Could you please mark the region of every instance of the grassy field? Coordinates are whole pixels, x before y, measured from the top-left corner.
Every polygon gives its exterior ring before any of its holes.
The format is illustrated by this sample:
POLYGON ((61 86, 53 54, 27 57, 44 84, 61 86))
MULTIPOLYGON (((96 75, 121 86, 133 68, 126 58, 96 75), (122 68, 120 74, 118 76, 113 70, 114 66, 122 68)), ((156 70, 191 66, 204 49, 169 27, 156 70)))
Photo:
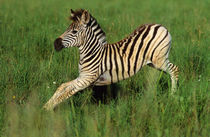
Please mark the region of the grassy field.
POLYGON ((210 0, 161 0, 157 1, 151 0, 121 0, 94 1, 82 0, 63 1, 55 0, 23 0, 19 1, 15 0, 0 0, 0 136, 5 137, 68 137, 72 136, 81 137, 149 137, 172 137, 181 136, 185 137, 198 136, 205 137, 210 136, 210 87, 209 89, 210 75, 210 13, 210 0), (66 49, 59 52, 55 52, 53 45, 54 40, 63 33, 70 23, 68 19, 70 8, 75 9, 81 8, 88 9, 91 13, 99 22, 106 33, 109 42, 115 42, 125 37, 141 24, 152 23, 160 23, 167 27, 172 36, 172 47, 169 59, 180 68, 180 79, 179 88, 174 96, 170 96, 170 77, 149 67, 143 68, 136 76, 116 84, 117 85, 107 87, 107 94, 104 94, 106 103, 91 94, 102 94, 102 91, 94 92, 89 88, 77 94, 62 104, 53 112, 47 112, 41 109, 44 103, 52 96, 56 89, 61 83, 69 81, 77 77, 78 73, 78 65, 79 54, 77 48, 66 49), (114 98, 112 93, 118 95, 114 98))

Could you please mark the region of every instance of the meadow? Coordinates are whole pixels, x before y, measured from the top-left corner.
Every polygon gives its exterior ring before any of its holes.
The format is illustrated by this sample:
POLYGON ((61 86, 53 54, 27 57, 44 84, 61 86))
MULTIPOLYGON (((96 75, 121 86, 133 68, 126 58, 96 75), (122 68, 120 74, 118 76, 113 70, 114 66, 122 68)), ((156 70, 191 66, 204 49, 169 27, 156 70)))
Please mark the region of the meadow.
POLYGON ((57 0, 0 0, 0 136, 5 137, 99 137, 182 137, 206 137, 210 136, 210 90, 209 86, 210 80, 210 0, 161 0, 157 1, 151 0, 115 0, 99 1, 95 0, 91 1, 85 0, 65 0, 61 1, 57 0), (71 22, 68 19, 71 8, 76 9, 80 8, 87 9, 97 20, 106 33, 108 42, 112 43, 120 40, 129 34, 141 24, 154 23, 162 24, 168 29, 172 36, 172 46, 169 59, 180 68, 179 87, 174 96, 170 96, 170 79, 168 75, 146 66, 137 75, 113 85, 106 87, 106 92, 101 92, 100 87, 96 93, 92 88, 85 89, 58 106, 53 112, 49 112, 42 109, 42 107, 53 94, 57 88, 61 83, 69 81, 77 77, 78 73, 78 67, 79 53, 77 48, 73 48, 65 49, 60 52, 55 52, 53 44, 54 40, 63 33, 71 22))

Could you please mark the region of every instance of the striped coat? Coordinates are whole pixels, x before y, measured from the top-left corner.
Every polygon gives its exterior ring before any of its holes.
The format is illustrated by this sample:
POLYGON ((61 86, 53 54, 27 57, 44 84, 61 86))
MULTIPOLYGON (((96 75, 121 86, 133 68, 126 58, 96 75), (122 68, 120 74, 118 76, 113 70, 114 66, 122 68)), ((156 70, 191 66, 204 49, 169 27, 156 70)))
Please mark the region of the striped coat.
POLYGON ((178 67, 171 63, 169 61, 168 57, 171 45, 171 36, 166 28, 159 24, 151 24, 143 25, 138 28, 131 34, 127 37, 120 41, 116 43, 110 44, 107 43, 105 34, 96 20, 88 11, 84 10, 79 10, 75 11, 71 10, 71 14, 70 18, 73 22, 68 28, 60 37, 55 40, 54 45, 56 50, 59 51, 64 48, 75 46, 79 48, 80 53, 79 70, 79 76, 74 80, 65 83, 60 86, 52 97, 44 106, 45 109, 51 110, 57 105, 77 92, 91 85, 106 85, 117 82, 130 77, 137 73, 144 65, 148 65, 165 72, 170 74, 172 82, 172 91, 174 92, 176 88, 176 84, 178 80, 178 67))

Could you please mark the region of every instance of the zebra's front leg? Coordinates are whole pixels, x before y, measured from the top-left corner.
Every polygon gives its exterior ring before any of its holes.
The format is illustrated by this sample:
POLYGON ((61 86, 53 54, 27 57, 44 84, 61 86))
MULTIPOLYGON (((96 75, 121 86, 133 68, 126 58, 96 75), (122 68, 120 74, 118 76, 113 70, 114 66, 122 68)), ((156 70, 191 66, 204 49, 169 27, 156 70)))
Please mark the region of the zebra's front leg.
POLYGON ((91 83, 95 81, 92 81, 80 78, 78 78, 74 80, 66 83, 64 83, 58 88, 54 94, 50 99, 44 106, 44 109, 48 110, 52 110, 60 103, 67 99, 73 95, 77 92, 89 86, 90 86, 91 83))

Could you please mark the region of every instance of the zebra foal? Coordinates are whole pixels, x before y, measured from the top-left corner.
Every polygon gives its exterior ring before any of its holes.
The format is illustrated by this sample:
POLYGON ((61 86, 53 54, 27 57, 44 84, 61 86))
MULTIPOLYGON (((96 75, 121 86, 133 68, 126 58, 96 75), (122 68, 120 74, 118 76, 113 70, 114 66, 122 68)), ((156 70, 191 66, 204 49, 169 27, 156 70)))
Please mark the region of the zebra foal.
POLYGON ((69 82, 64 83, 59 87, 51 98, 44 106, 45 109, 50 110, 54 108, 55 106, 71 96, 77 92, 90 86, 91 85, 106 85, 117 82, 130 77, 137 73, 144 65, 149 65, 157 69, 165 72, 170 74, 172 83, 172 92, 176 91, 175 90, 178 79, 178 67, 169 62, 168 57, 171 45, 171 36, 166 28, 159 24, 151 24, 143 25, 138 28, 131 34, 127 37, 116 43, 110 44, 107 43, 105 34, 96 20, 88 11, 82 9, 74 11, 72 9, 70 19, 72 20, 72 24, 68 28, 60 37, 55 40, 54 44, 56 52, 61 50, 61 49, 70 47, 75 46, 79 48, 80 55, 79 66, 79 75, 76 79, 69 82))

